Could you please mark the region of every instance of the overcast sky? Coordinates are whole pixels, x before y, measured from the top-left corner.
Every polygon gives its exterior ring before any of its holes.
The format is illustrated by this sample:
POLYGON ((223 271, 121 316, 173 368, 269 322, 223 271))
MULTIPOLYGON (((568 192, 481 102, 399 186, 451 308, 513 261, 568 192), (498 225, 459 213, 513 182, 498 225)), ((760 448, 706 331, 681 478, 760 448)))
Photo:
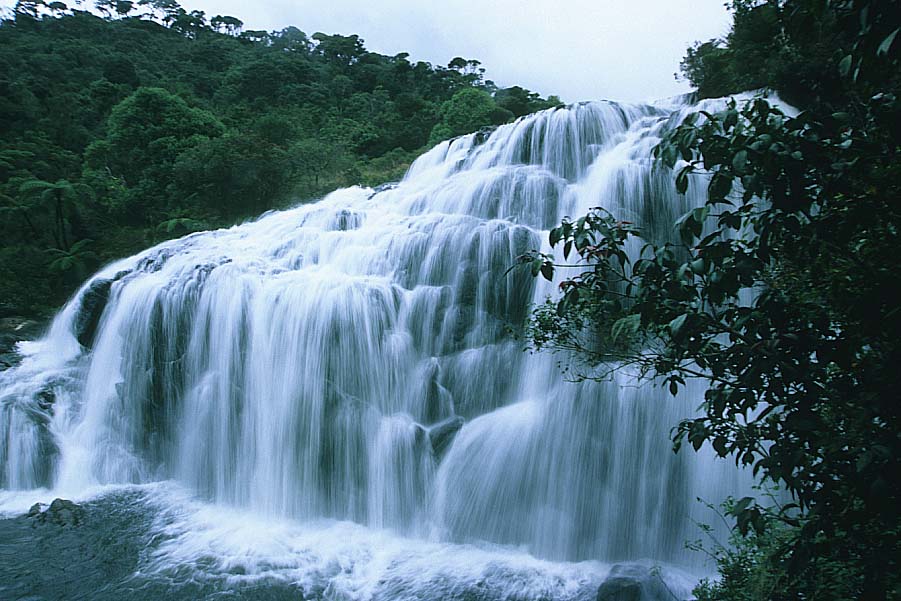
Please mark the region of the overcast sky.
POLYGON ((294 25, 309 34, 317 32, 361 35, 369 50, 390 55, 408 51, 412 59, 445 65, 455 56, 481 60, 487 76, 501 86, 520 85, 546 95, 555 93, 567 102, 606 98, 630 101, 656 99, 688 91, 688 85, 673 78, 688 44, 726 34, 730 20, 722 0, 570 0, 562 3, 549 0, 353 0, 181 0, 185 10, 204 10, 209 18, 217 14, 236 16, 245 22, 245 28, 272 30, 294 25))

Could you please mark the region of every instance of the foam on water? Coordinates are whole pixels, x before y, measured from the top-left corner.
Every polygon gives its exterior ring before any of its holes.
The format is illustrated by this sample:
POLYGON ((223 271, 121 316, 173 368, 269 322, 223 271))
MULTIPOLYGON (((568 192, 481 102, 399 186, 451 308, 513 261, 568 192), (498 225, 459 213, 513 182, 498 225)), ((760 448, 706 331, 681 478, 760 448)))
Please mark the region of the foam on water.
MULTIPOLYGON (((177 488, 167 486, 154 489, 155 502, 164 507, 157 520, 158 538, 162 541, 142 566, 141 577, 162 578, 177 582, 182 578, 228 582, 232 585, 263 580, 284 581, 331 599, 431 599, 456 598, 469 591, 488 599, 559 599, 563 600, 594 599, 599 585, 608 575, 612 565, 599 562, 559 563, 540 560, 519 549, 487 545, 458 545, 411 540, 397 536, 391 531, 368 528, 349 522, 322 520, 302 523, 285 519, 263 519, 259 515, 229 507, 196 502, 177 488)), ((686 598, 694 581, 693 576, 673 566, 655 566, 677 598, 686 598)))

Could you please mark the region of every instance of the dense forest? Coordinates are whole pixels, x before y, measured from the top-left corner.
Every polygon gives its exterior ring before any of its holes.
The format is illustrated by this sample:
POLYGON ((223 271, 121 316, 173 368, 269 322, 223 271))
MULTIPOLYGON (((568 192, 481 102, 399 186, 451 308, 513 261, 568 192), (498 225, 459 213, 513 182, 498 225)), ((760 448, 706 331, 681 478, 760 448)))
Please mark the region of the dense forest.
MULTIPOLYGON (((693 545, 716 558, 722 579, 704 583, 694 592, 701 601, 900 599, 901 440, 898 403, 901 326, 897 281, 899 273, 901 106, 899 102, 901 7, 897 1, 733 0, 733 26, 726 37, 693 45, 682 62, 683 74, 705 99, 761 89, 774 91, 801 111, 792 117, 764 98, 729 102, 723 111, 697 113, 672 130, 654 152, 660 161, 675 170, 676 189, 707 185, 707 203, 677 220, 681 244, 646 245, 639 260, 631 262, 625 250, 630 239, 642 233, 600 209, 552 229, 549 241, 589 270, 562 282, 560 297, 539 308, 531 321, 534 346, 569 351, 584 359, 582 378, 601 378, 610 360, 634 365, 676 393, 692 377, 709 384, 698 417, 684 421, 674 430, 674 446, 710 447, 718 455, 750 468, 760 479, 760 494, 727 502, 723 516, 736 525, 733 541, 703 540, 693 545)), ((550 256, 534 253, 522 258, 536 276, 551 277, 557 267, 550 256)))
POLYGON ((367 51, 360 37, 306 33, 292 26, 276 32, 245 31, 237 18, 186 10, 172 0, 96 1, 96 13, 69 8, 64 2, 20 1, 0 25, 0 201, 2 246, 0 250, 0 315, 42 315, 51 312, 98 266, 166 239, 197 230, 230 225, 268 210, 311 199, 337 187, 358 184, 372 186, 399 179, 413 158, 428 145, 560 103, 516 86, 502 89, 485 79, 479 61, 454 58, 446 67, 412 61, 406 53, 386 56, 367 51))

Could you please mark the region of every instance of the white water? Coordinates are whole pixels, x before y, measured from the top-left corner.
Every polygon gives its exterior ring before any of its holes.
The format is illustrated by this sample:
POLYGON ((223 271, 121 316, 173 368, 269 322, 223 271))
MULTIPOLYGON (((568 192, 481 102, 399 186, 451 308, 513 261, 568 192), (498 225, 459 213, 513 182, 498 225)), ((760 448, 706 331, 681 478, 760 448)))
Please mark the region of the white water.
MULTIPOLYGON (((612 382, 566 383, 556 363, 564 357, 523 353, 524 342, 513 337, 533 305, 553 294, 554 284, 532 279, 524 270, 507 271, 519 253, 546 246, 547 230, 562 219, 600 205, 639 225, 650 240, 672 238, 675 218, 703 200, 696 185, 681 197, 672 186, 672 174, 649 158, 663 128, 673 126, 691 107, 590 103, 539 113, 498 129, 484 140, 475 134, 441 144, 418 159, 399 186, 380 191, 353 188, 337 191, 319 202, 265 215, 255 222, 168 242, 101 270, 57 317, 47 338, 33 346, 20 367, 0 374, 0 487, 14 491, 34 489, 37 496, 77 496, 99 485, 173 480, 216 508, 217 519, 197 509, 206 526, 186 529, 167 546, 168 561, 188 563, 201 532, 241 541, 250 529, 288 524, 272 540, 315 548, 321 520, 337 520, 324 530, 342 541, 335 553, 409 553, 404 579, 445 569, 461 578, 502 556, 506 566, 529 565, 544 577, 559 571, 601 581, 610 562, 646 559, 703 571, 702 560, 682 547, 698 536, 694 520, 712 521, 696 497, 715 503, 740 490, 746 477, 705 453, 672 453, 669 430, 699 404, 704 390, 693 384, 675 400, 662 389, 618 375, 612 382), (87 289, 113 280, 96 335, 83 346, 75 339, 87 289), (440 453, 430 435, 455 417, 465 424, 440 453)), ((293 559, 290 570, 306 570, 301 559, 293 559)), ((350 598, 370 598, 358 589, 350 598)))

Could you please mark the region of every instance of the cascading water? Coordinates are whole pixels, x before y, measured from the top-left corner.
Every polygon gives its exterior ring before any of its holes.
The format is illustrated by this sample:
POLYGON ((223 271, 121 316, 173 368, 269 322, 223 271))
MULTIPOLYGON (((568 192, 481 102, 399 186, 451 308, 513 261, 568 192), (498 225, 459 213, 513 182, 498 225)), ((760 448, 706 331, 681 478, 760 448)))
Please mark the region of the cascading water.
POLYGON ((683 550, 704 510, 695 497, 715 502, 740 489, 744 475, 704 454, 671 453, 669 429, 698 406, 703 390, 695 385, 675 400, 659 388, 618 375, 612 381, 573 383, 562 378, 555 355, 525 353, 516 335, 532 306, 554 293, 554 286, 511 267, 520 253, 546 246, 546 231, 564 217, 600 205, 633 222, 655 241, 672 236, 675 217, 703 201, 701 185, 678 196, 669 173, 650 158, 653 145, 692 107, 657 105, 633 106, 601 102, 549 110, 496 129, 442 143, 418 159, 400 184, 377 190, 349 188, 295 209, 267 214, 255 222, 168 242, 103 269, 82 288, 19 367, 0 374, 0 487, 10 490, 44 488, 71 495, 102 485, 174 480, 208 503, 225 504, 265 520, 303 524, 324 518, 356 522, 374 537, 389 531, 406 540, 425 540, 444 556, 487 548, 560 562, 651 560, 700 570, 700 558, 683 550))

